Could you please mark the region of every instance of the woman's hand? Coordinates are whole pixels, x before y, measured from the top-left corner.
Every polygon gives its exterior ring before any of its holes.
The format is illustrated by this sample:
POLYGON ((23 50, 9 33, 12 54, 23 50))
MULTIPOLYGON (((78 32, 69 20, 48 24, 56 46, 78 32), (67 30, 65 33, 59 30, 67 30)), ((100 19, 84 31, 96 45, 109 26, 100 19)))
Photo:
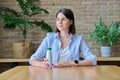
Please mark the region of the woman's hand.
POLYGON ((73 66, 74 63, 72 62, 61 62, 63 63, 58 63, 53 66, 55 67, 69 67, 73 66))
POLYGON ((45 69, 48 69, 49 68, 49 64, 47 62, 49 61, 45 58, 44 57, 43 61, 42 61, 40 66, 45 69))
POLYGON ((80 60, 78 64, 73 63, 75 62, 74 61, 70 62, 64 62, 55 64, 54 67, 69 67, 76 66, 74 67, 83 66, 92 66, 93 65, 91 61, 89 60, 82 60, 81 62, 80 60))
POLYGON ((49 68, 49 64, 47 62, 49 61, 45 58, 44 57, 43 61, 36 60, 36 59, 32 61, 32 64, 30 65, 34 66, 38 66, 44 69, 48 69, 49 68))

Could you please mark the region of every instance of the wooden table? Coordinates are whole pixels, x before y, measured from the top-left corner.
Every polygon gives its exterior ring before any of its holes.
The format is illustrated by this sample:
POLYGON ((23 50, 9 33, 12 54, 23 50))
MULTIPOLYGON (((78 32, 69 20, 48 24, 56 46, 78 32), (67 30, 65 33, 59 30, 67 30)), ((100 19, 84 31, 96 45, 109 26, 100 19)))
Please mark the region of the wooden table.
POLYGON ((47 69, 43 69, 39 67, 25 66, 18 66, 2 73, 0 75, 0 80, 120 80, 120 67, 116 66, 109 66, 105 65, 103 66, 95 66, 79 67, 67 67, 59 68, 47 69))

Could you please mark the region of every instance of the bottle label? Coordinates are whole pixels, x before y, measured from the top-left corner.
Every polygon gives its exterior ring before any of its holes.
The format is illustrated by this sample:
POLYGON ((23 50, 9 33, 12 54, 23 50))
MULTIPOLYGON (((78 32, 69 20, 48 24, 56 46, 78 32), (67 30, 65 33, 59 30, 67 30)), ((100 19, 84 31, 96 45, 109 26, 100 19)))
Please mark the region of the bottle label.
POLYGON ((52 68, 52 55, 51 48, 48 48, 47 50, 46 57, 47 61, 48 59, 49 68, 52 68))

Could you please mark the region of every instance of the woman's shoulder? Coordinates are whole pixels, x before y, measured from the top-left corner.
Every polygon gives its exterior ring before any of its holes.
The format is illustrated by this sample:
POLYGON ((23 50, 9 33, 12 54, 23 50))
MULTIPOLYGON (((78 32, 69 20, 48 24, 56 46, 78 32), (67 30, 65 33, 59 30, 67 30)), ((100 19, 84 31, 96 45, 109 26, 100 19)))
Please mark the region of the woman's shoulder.
POLYGON ((49 39, 54 39, 54 37, 58 34, 55 32, 48 32, 46 38, 49 39))
POLYGON ((74 34, 73 37, 76 38, 83 38, 83 35, 81 34, 74 34))
POLYGON ((46 38, 45 36, 44 41, 50 41, 54 40, 54 37, 56 33, 54 32, 49 32, 46 34, 46 38))
POLYGON ((56 35, 56 32, 48 32, 47 35, 47 37, 52 37, 56 35))

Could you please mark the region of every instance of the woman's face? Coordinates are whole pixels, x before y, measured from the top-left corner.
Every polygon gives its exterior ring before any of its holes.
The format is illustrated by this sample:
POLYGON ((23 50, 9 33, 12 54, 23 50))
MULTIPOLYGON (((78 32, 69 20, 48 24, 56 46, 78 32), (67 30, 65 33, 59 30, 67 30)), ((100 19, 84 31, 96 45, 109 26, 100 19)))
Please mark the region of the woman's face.
POLYGON ((69 28, 72 23, 72 20, 70 20, 62 13, 58 13, 56 21, 56 25, 58 29, 58 30, 63 31, 69 31, 69 28))

